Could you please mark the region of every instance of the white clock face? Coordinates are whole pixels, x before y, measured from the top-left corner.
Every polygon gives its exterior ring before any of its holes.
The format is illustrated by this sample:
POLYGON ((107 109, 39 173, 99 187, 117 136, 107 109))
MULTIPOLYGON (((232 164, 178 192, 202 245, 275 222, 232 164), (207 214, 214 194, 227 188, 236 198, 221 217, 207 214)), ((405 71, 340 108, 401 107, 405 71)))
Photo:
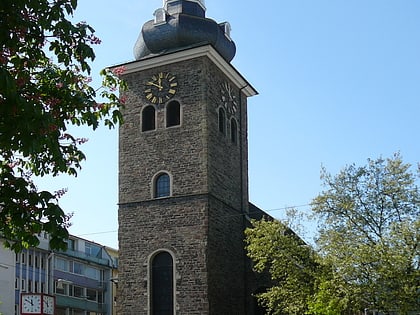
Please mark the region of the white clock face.
POLYGON ((27 294, 22 296, 22 313, 33 314, 40 314, 41 312, 41 296, 39 295, 33 295, 27 294))
POLYGON ((43 310, 44 314, 49 314, 53 315, 54 313, 54 299, 52 296, 44 295, 43 298, 43 310))

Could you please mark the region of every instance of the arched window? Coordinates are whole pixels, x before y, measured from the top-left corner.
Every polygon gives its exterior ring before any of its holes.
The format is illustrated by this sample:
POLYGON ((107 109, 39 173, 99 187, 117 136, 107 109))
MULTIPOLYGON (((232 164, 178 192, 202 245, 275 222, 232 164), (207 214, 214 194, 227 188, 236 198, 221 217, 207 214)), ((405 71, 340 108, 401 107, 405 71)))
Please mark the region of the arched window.
POLYGON ((180 120, 181 112, 180 103, 176 101, 172 101, 170 102, 169 102, 166 108, 166 127, 169 127, 176 126, 180 125, 180 120))
POLYGON ((170 196, 171 191, 170 186, 170 177, 167 173, 163 173, 159 175, 158 175, 156 179, 155 178, 154 191, 154 198, 159 198, 166 197, 170 196))
POLYGON ((147 131, 154 130, 155 128, 155 108, 152 106, 148 106, 144 108, 142 112, 142 131, 147 131))
POLYGON ((226 133, 226 116, 225 112, 223 108, 219 108, 219 115, 218 119, 219 123, 219 131, 224 134, 226 133))
POLYGON ((173 268, 173 259, 170 253, 166 252, 160 252, 153 257, 151 264, 151 303, 150 303, 152 310, 151 314, 156 315, 173 315, 174 311, 174 291, 173 268))
POLYGON ((237 131, 238 133, 237 123, 235 119, 233 117, 231 120, 230 129, 231 139, 232 143, 237 143, 237 131))

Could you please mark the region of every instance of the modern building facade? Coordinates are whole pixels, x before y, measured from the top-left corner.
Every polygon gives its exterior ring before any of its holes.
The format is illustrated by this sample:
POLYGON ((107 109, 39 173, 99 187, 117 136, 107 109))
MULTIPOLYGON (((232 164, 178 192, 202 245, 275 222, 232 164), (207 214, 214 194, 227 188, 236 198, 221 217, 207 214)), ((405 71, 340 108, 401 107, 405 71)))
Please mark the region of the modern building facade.
POLYGON ((16 270, 15 259, 15 255, 12 251, 5 249, 2 245, 1 247, 2 241, 0 237, 0 314, 14 314, 15 304, 15 278, 16 270))
POLYGON ((114 300, 116 288, 112 280, 116 278, 118 255, 117 251, 75 236, 70 236, 67 251, 49 251, 48 235, 43 233, 39 235, 40 243, 38 247, 25 250, 17 254, 2 247, 0 254, 0 299, 0 313, 5 315, 20 314, 21 293, 43 293, 55 296, 56 306, 55 315, 114 315, 114 300))
POLYGON ((68 241, 68 249, 64 252, 55 252, 51 258, 52 268, 51 275, 52 285, 54 289, 53 293, 56 297, 56 315, 109 315, 113 314, 114 298, 114 287, 112 280, 114 276, 114 272, 117 268, 115 257, 111 256, 106 247, 96 243, 72 236, 68 241))
POLYGON ((206 9, 203 0, 165 0, 163 6, 155 11, 154 19, 145 23, 134 49, 136 61, 119 66, 128 85, 126 107, 123 114, 125 123, 120 127, 119 142, 119 273, 117 313, 123 315, 212 314, 217 315, 254 314, 258 312, 251 294, 259 289, 244 250, 244 230, 251 216, 262 216, 263 212, 248 202, 248 186, 247 98, 258 93, 250 84, 230 63, 235 54, 236 47, 230 36, 229 23, 217 23, 205 16, 206 9))

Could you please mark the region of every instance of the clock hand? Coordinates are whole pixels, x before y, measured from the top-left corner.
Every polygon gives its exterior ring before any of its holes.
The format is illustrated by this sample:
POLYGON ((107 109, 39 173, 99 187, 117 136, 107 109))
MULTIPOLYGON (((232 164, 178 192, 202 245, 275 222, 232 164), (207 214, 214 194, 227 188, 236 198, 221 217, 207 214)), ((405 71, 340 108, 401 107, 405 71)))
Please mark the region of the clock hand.
POLYGON ((164 86, 160 85, 160 81, 159 84, 157 84, 153 82, 147 82, 148 85, 151 85, 156 87, 160 89, 158 90, 162 90, 164 88, 162 87, 164 86))
POLYGON ((163 88, 160 76, 159 79, 159 84, 160 88, 159 86, 159 90, 160 92, 163 88))

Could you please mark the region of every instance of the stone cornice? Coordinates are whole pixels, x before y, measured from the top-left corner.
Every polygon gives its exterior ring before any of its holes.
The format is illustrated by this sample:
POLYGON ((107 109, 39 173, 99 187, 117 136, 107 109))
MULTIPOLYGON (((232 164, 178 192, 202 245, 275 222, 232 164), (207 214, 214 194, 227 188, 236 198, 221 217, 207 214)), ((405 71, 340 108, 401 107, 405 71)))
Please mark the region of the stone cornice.
POLYGON ((111 67, 111 69, 122 66, 126 68, 124 74, 128 74, 178 62, 179 62, 205 56, 209 58, 232 82, 234 84, 248 97, 254 96, 258 94, 254 87, 227 61, 210 45, 205 45, 196 47, 169 53, 146 58, 139 60, 117 65, 111 67))

